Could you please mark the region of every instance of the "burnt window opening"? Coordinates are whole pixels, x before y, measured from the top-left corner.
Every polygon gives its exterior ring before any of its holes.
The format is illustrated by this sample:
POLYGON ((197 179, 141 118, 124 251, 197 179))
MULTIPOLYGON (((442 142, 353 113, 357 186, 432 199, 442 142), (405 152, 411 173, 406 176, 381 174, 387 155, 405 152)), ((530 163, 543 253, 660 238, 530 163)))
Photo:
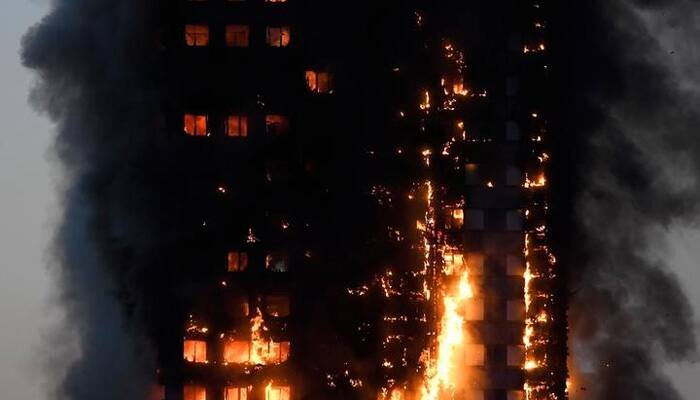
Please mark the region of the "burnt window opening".
POLYGON ((248 137, 248 120, 247 116, 243 115, 228 115, 226 122, 226 132, 227 136, 232 137, 248 137))
POLYGON ((457 249, 447 247, 443 253, 443 259, 445 270, 448 271, 448 274, 452 274, 462 270, 464 265, 464 255, 457 249))
POLYGON ((278 252, 271 252, 266 255, 265 262, 265 268, 270 271, 275 272, 288 272, 288 258, 286 254, 278 252))
POLYGON ((223 400, 248 400, 249 389, 246 387, 225 387, 224 389, 224 393, 223 400))
POLYGON ((265 392, 265 400, 290 400, 291 396, 291 388, 288 386, 280 386, 271 384, 266 387, 265 392))
POLYGON ((187 113, 189 114, 184 114, 184 131, 187 135, 194 136, 208 136, 208 119, 207 115, 203 114, 191 114, 187 113))
POLYGON ((265 299, 265 311, 267 315, 274 317, 286 317, 290 315, 290 302, 288 296, 267 296, 265 299))
POLYGON ((308 70, 306 73, 306 80, 307 86, 310 92, 315 93, 321 94, 326 93, 332 93, 333 89, 332 75, 328 72, 324 72, 312 70, 308 70))
POLYGON ((485 365, 486 349, 484 345, 476 344, 471 344, 469 345, 465 345, 463 352, 463 359, 462 364, 467 366, 476 367, 485 365))
POLYGON ((285 362, 289 359, 291 344, 289 341, 274 341, 274 340, 252 343, 248 340, 233 339, 225 341, 223 351, 223 360, 225 364, 248 364, 252 363, 271 364, 281 364, 285 362))
POLYGON ((196 363, 207 363, 207 345, 206 341, 200 340, 184 340, 183 352, 183 356, 186 361, 196 363))
POLYGON ((460 207, 446 207, 444 212, 445 229, 461 229, 464 225, 464 210, 460 207))
POLYGON ((186 24, 185 27, 185 41, 187 46, 196 47, 200 47, 207 46, 209 42, 209 29, 208 25, 198 24, 186 24))
POLYGON ((249 47, 249 26, 245 25, 226 25, 226 31, 225 35, 226 45, 229 47, 249 47))
POLYGON ((290 42, 290 28, 287 26, 267 26, 266 32, 267 44, 271 47, 287 47, 290 42))
POLYGON ((227 258, 228 260, 227 264, 227 268, 229 272, 242 272, 248 270, 248 255, 246 252, 234 251, 230 251, 227 258))
POLYGON ((234 297, 229 300, 227 309, 231 317, 237 318, 248 317, 250 313, 250 306, 249 301, 247 297, 234 297))
POLYGON ((183 400, 207 400, 207 395, 206 388, 202 386, 196 385, 185 385, 183 388, 183 400))
POLYGON ((250 342, 247 340, 237 340, 227 340, 224 344, 223 355, 223 359, 224 363, 237 364, 244 364, 250 362, 250 342))
POLYGON ((291 343, 287 341, 276 342, 271 340, 268 344, 268 356, 266 362, 274 364, 280 364, 286 362, 289 358, 291 343))
POLYGON ((288 117, 282 115, 274 114, 270 114, 266 116, 266 133, 273 135, 279 135, 284 134, 288 132, 290 126, 288 117))

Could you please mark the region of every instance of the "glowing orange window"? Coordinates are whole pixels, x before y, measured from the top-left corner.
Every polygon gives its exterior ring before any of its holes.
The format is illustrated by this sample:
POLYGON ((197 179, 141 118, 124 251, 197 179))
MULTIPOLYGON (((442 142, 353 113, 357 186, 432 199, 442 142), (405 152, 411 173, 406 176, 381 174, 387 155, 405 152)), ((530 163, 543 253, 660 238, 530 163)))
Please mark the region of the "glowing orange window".
POLYGON ((183 388, 183 400, 207 400, 206 388, 202 386, 190 385, 185 385, 183 388))
POLYGON ((464 212, 462 208, 445 208, 445 228, 450 229, 461 229, 464 225, 464 212))
POLYGON ((207 116, 199 114, 184 114, 184 132, 189 135, 194 136, 208 136, 207 127, 207 116))
POLYGON ((265 388, 265 400, 290 400, 291 396, 291 388, 288 386, 277 386, 270 384, 265 388))
POLYGON ((228 272, 239 272, 247 270, 248 266, 248 256, 246 252, 232 251, 228 253, 228 272))
POLYGON ((443 253, 444 267, 446 274, 450 275, 458 272, 462 270, 464 263, 464 257, 462 253, 457 249, 446 247, 443 253))
POLYGON ((275 114, 271 114, 266 116, 266 132, 269 134, 282 134, 286 133, 289 129, 289 119, 284 116, 275 114))
POLYGON ((310 70, 306 72, 306 79, 308 88, 311 92, 316 93, 332 93, 332 78, 330 73, 326 72, 321 72, 310 70))
POLYGON ((248 389, 244 387, 226 387, 224 390, 224 400, 248 400, 248 389))
POLYGON ((248 120, 246 116, 240 115, 229 115, 227 119, 226 132, 229 137, 248 137, 248 120))
POLYGON ((267 27, 267 44, 272 47, 285 47, 289 45, 290 41, 290 28, 287 26, 281 26, 279 27, 267 27))
POLYGON ((246 25, 226 25, 226 45, 230 47, 249 47, 249 27, 246 25))
POLYGON ((250 362, 250 344, 248 341, 236 340, 227 340, 224 345, 224 352, 223 357, 225 363, 240 364, 244 364, 250 362))
POLYGON ((269 349, 267 361, 274 364, 280 364, 288 360, 289 356, 290 348, 290 342, 286 341, 280 342, 271 341, 269 345, 269 349))
POLYGON ((185 25, 185 40, 187 45, 195 47, 207 46, 209 42, 209 27, 205 25, 187 24, 189 25, 185 25))
POLYGON ((184 340, 184 351, 183 355, 185 360, 189 362, 202 363, 207 363, 207 344, 205 341, 197 340, 184 340))

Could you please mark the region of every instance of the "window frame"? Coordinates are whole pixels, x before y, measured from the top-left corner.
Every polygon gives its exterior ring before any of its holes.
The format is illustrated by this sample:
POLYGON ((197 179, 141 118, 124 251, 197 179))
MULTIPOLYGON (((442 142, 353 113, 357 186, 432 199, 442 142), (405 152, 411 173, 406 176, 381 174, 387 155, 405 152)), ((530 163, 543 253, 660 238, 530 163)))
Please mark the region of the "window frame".
POLYGON ((185 44, 188 47, 207 47, 209 44, 211 36, 211 30, 209 25, 200 23, 189 23, 184 26, 185 44), (202 31, 195 31, 198 29, 203 29, 202 31), (199 40, 203 37, 203 40, 199 40))

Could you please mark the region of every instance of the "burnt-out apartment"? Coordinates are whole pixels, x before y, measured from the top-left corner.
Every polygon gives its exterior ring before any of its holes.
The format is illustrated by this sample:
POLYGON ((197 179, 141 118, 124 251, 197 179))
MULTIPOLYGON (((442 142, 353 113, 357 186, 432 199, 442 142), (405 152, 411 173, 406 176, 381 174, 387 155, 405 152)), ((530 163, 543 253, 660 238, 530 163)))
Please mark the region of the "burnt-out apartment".
POLYGON ((566 398, 566 312, 559 265, 551 245, 548 176, 551 151, 549 62, 547 1, 468 2, 424 0, 335 3, 310 0, 174 0, 160 4, 165 118, 163 139, 170 149, 185 155, 177 159, 181 186, 172 199, 188 232, 180 232, 163 262, 178 272, 162 279, 167 289, 158 355, 161 400, 198 400, 404 399, 409 400, 553 400, 566 398))

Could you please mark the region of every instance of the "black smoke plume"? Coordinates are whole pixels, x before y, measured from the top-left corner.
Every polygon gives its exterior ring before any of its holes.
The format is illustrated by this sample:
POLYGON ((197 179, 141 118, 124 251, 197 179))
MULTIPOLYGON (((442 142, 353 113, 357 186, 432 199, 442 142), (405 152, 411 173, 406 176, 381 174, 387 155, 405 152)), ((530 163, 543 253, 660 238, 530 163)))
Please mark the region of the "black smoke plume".
POLYGON ((575 179, 564 184, 574 196, 574 240, 571 244, 569 283, 572 292, 570 310, 573 360, 586 379, 575 379, 572 393, 580 399, 681 399, 680 395, 663 371, 666 362, 693 360, 697 355, 696 329, 693 311, 673 269, 664 259, 666 234, 675 227, 697 227, 700 201, 700 85, 699 31, 700 3, 686 0, 651 1, 616 0, 583 2, 565 6, 565 17, 558 22, 568 21, 571 25, 559 32, 558 45, 570 62, 560 62, 559 73, 567 83, 561 91, 562 100, 566 102, 561 111, 563 141, 572 160, 575 179))
POLYGON ((154 11, 147 2, 114 0, 55 0, 50 13, 25 35, 22 56, 24 64, 36 72, 38 81, 30 97, 32 105, 50 116, 57 126, 54 151, 60 162, 63 215, 54 237, 52 270, 58 282, 57 300, 65 310, 65 324, 56 329, 45 350, 48 354, 46 372, 51 382, 49 397, 56 399, 145 399, 156 369, 152 346, 147 342, 142 323, 147 311, 133 293, 153 293, 146 290, 122 291, 125 280, 144 289, 152 286, 155 272, 149 263, 154 236, 169 211, 167 206, 154 203, 160 197, 153 194, 161 184, 151 163, 153 144, 147 140, 157 121, 158 94, 152 73, 157 53, 157 32, 151 22, 154 11), (127 313, 123 304, 130 305, 127 313))

